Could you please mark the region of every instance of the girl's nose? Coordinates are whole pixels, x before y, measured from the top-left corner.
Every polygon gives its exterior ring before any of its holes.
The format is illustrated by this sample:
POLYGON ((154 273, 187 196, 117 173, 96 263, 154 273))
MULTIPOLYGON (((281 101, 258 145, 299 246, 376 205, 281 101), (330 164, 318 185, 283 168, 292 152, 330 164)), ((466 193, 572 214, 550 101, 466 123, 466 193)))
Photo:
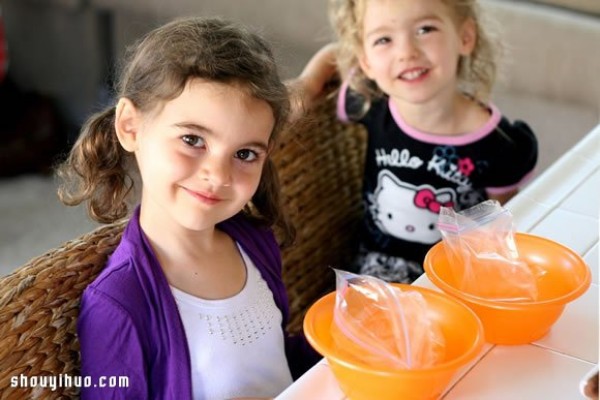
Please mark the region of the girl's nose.
POLYGON ((400 61, 404 61, 411 60, 417 58, 419 51, 415 41, 414 37, 409 35, 398 38, 396 42, 397 56, 400 61))
POLYGON ((217 156, 211 156, 213 157, 208 157, 203 161, 201 169, 201 176, 203 180, 208 181, 214 186, 231 186, 232 181, 230 159, 228 158, 217 156))

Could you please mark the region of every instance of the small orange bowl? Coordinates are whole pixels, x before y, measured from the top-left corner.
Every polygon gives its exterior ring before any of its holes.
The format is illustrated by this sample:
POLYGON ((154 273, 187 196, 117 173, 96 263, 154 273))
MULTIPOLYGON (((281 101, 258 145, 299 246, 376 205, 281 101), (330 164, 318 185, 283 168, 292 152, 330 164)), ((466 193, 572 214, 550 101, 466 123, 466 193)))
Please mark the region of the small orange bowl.
POLYGON ((549 239, 525 233, 516 233, 515 240, 520 257, 530 265, 534 265, 546 272, 537 280, 538 290, 538 297, 536 301, 514 301, 507 302, 484 299, 461 291, 453 276, 443 242, 439 242, 430 249, 425 258, 424 269, 429 279, 444 292, 464 302, 477 314, 483 324, 486 340, 491 343, 507 345, 526 344, 545 336, 563 312, 565 305, 579 297, 589 288, 591 281, 590 269, 579 255, 567 247, 549 239))
POLYGON ((435 399, 440 397, 457 371, 462 367, 475 359, 481 351, 484 342, 482 325, 477 317, 468 307, 446 295, 426 288, 400 284, 393 284, 405 291, 417 291, 422 294, 427 303, 431 318, 439 325, 445 340, 445 356, 443 361, 429 368, 400 370, 374 369, 356 359, 349 359, 336 351, 331 332, 335 302, 335 292, 326 295, 313 304, 307 312, 304 321, 304 332, 310 344, 327 359, 328 363, 342 390, 350 400, 388 400, 407 399, 416 400, 435 399))

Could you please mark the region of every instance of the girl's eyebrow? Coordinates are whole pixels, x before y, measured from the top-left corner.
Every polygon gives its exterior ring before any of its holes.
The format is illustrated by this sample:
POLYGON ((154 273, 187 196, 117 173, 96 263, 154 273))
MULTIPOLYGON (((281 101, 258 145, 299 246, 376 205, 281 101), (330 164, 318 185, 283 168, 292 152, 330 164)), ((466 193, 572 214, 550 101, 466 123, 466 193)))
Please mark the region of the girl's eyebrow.
MULTIPOLYGON (((214 135, 213 130, 204 126, 198 124, 196 123, 187 122, 183 123, 178 123, 174 124, 174 126, 181 129, 185 129, 193 131, 197 133, 201 133, 205 134, 209 136, 214 135)), ((253 147, 261 149, 263 151, 267 152, 269 148, 268 144, 261 141, 253 141, 241 145, 240 147, 253 147)))
POLYGON ((365 37, 368 38, 372 36, 378 36, 382 33, 390 30, 389 29, 389 28, 382 26, 380 26, 367 32, 365 32, 365 37))
MULTIPOLYGON (((389 31, 393 29, 394 24, 392 20, 392 23, 388 23, 381 25, 379 25, 369 31, 365 32, 364 38, 367 38, 374 35, 378 35, 389 31)), ((411 20, 409 24, 416 24, 421 23, 427 21, 441 21, 441 19, 438 15, 432 14, 424 14, 426 15, 419 16, 411 20)))
POLYGON ((365 33, 364 37, 367 38, 368 38, 375 35, 379 35, 390 30, 391 29, 387 26, 385 25, 381 25, 377 27, 366 32, 365 33))
POLYGON ((211 134, 213 133, 212 130, 196 123, 186 122, 182 122, 184 123, 177 123, 173 125, 176 127, 182 129, 186 129, 194 131, 206 133, 211 134))
POLYGON ((442 21, 442 19, 439 15, 435 14, 427 14, 417 18, 412 22, 415 23, 420 23, 428 21, 438 21, 436 22, 442 21))
POLYGON ((248 147, 257 148, 261 150, 261 151, 268 152, 269 147, 266 143, 255 141, 253 142, 249 142, 242 145, 239 147, 248 147))

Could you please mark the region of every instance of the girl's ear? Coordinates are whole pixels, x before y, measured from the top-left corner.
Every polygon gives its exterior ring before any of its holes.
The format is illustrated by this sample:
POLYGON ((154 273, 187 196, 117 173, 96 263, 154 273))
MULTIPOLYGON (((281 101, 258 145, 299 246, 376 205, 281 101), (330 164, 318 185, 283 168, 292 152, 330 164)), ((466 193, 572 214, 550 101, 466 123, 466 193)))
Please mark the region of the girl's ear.
POLYGON ((460 29, 460 37, 461 41, 460 52, 461 55, 466 56, 470 55, 474 49, 477 42, 477 27, 475 22, 472 18, 468 18, 468 19, 464 21, 460 29))
POLYGON ((358 55, 358 59, 359 65, 362 71, 369 79, 373 80, 371 72, 371 67, 364 52, 362 52, 358 55))
POLYGON ((118 139, 122 147, 129 152, 134 152, 137 148, 138 140, 138 135, 141 125, 142 120, 140 112, 130 100, 126 98, 120 98, 116 107, 115 118, 115 128, 118 139))

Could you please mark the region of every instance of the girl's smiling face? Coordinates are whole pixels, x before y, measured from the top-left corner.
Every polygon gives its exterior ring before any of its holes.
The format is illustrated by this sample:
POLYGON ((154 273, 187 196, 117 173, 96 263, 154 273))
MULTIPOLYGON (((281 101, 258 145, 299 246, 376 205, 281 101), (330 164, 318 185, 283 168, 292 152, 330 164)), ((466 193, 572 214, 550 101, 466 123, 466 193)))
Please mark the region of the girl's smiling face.
POLYGON ((459 24, 455 19, 449 6, 441 0, 367 0, 363 16, 362 43, 362 53, 359 57, 360 66, 366 75, 377 83, 381 90, 400 103, 405 102, 416 104, 424 103, 445 94, 450 96, 457 92, 457 72, 459 57, 469 55, 474 47, 476 39, 476 31, 473 21, 469 20, 459 24))
POLYGON ((147 115, 143 115, 127 100, 122 100, 117 110, 117 133, 124 148, 135 153, 142 180, 141 225, 159 224, 166 230, 168 226, 179 227, 194 231, 210 229, 216 224, 238 213, 251 199, 259 184, 264 163, 268 154, 270 139, 274 124, 273 112, 267 102, 251 97, 248 90, 239 85, 211 82, 195 79, 189 81, 180 95, 147 115))

